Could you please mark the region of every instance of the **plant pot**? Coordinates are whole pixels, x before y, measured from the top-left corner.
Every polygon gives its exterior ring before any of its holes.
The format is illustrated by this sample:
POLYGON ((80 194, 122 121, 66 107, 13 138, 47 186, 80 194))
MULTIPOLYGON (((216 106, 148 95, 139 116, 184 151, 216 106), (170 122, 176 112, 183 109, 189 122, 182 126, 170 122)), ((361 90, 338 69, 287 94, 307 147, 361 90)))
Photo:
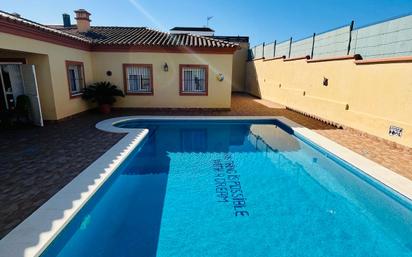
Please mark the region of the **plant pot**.
POLYGON ((111 105, 109 104, 103 104, 99 105, 99 111, 103 114, 110 114, 111 110, 111 105))

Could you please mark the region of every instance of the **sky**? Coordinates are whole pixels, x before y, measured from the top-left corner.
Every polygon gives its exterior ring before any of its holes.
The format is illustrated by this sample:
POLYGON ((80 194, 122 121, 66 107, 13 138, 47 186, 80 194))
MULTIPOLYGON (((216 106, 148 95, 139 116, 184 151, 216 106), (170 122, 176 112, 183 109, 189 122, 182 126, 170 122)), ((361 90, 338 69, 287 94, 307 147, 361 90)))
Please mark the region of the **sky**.
POLYGON ((354 19, 355 27, 369 24, 405 14, 412 13, 412 0, 272 0, 200 0, 194 1, 182 0, 66 0, 0 0, 0 10, 19 13, 23 17, 44 24, 62 24, 62 13, 70 14, 74 23, 74 9, 84 8, 91 13, 92 25, 125 26, 144 26, 166 31, 175 26, 205 26, 207 16, 213 16, 208 25, 215 30, 215 35, 250 36, 251 47, 264 42, 282 41, 291 37, 295 40, 338 27, 348 24, 354 19))

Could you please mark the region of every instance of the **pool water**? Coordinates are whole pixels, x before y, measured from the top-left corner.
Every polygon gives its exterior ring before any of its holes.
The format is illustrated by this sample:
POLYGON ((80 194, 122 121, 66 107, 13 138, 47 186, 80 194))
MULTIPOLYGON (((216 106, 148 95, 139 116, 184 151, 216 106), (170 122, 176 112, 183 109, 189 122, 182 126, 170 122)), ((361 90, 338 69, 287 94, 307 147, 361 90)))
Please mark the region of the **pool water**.
POLYGON ((134 151, 110 179, 85 206, 46 250, 42 256, 114 256, 118 257, 141 256, 182 257, 191 256, 359 256, 412 256, 412 205, 410 201, 384 187, 336 158, 293 135, 293 131, 277 121, 208 122, 204 121, 143 121, 122 122, 119 127, 149 128, 149 134, 142 147, 134 151))

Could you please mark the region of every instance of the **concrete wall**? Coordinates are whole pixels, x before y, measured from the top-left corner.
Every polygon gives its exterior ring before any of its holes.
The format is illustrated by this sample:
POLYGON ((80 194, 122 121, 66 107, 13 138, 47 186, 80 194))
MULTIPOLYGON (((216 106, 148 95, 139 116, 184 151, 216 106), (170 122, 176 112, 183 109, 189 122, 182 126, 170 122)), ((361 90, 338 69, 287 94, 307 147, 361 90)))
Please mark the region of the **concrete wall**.
POLYGON ((154 95, 128 95, 124 98, 119 98, 114 107, 142 107, 146 108, 155 107, 180 108, 230 108, 231 98, 232 72, 232 54, 190 54, 168 53, 125 53, 103 52, 93 52, 92 56, 94 67, 94 79, 97 81, 109 81, 122 89, 124 88, 123 69, 122 64, 126 63, 133 64, 153 64, 153 80, 154 95), (179 96, 179 64, 205 64, 209 66, 208 83, 208 96, 179 96), (220 82, 215 77, 221 72, 224 76, 224 80, 220 82), (169 69, 168 73, 163 70, 163 66, 167 62, 169 69), (112 71, 112 76, 107 76, 106 71, 112 71))
POLYGON ((247 63, 246 91, 259 97, 283 104, 289 107, 366 132, 370 134, 412 147, 412 63, 408 62, 400 63, 386 63, 362 65, 356 65, 352 59, 332 61, 308 63, 304 60, 289 61, 285 62, 281 59, 268 61, 258 60, 247 63), (388 131, 391 124, 403 128, 403 133, 401 137, 389 136, 388 131), (324 77, 328 79, 328 86, 323 85, 324 77))
POLYGON ((80 61, 84 63, 84 70, 86 83, 90 83, 94 80, 92 70, 92 66, 91 53, 89 52, 57 45, 45 42, 4 33, 0 33, 0 48, 3 52, 8 51, 21 51, 19 54, 13 53, 15 57, 21 57, 26 58, 28 64, 34 64, 36 67, 41 105, 44 119, 49 120, 54 120, 59 119, 81 112, 90 108, 90 104, 87 103, 80 98, 70 98, 65 62, 67 60, 76 61, 80 61))
POLYGON ((233 65, 232 86, 232 92, 244 92, 245 88, 246 70, 246 63, 248 58, 249 44, 250 43, 242 43, 244 42, 240 43, 239 44, 241 48, 234 53, 233 58, 233 65))

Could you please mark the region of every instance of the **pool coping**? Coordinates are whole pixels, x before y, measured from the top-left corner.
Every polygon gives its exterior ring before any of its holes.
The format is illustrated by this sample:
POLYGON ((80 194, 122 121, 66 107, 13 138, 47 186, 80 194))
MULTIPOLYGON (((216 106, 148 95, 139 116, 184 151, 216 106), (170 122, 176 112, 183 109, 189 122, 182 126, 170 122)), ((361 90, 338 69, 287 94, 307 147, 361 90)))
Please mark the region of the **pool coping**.
POLYGON ((277 120, 291 128, 294 132, 341 159, 347 162, 361 171, 407 198, 412 200, 412 181, 381 165, 376 163, 357 153, 305 127, 282 116, 124 116, 104 120, 96 124, 96 128, 110 133, 127 133, 123 138, 89 166, 33 213, 3 238, 0 242, 0 256, 17 257, 32 257, 39 256, 88 201, 99 189, 128 155, 141 143, 148 133, 149 129, 131 129, 115 127, 114 124, 123 121, 138 119, 153 120, 269 120, 277 120))

